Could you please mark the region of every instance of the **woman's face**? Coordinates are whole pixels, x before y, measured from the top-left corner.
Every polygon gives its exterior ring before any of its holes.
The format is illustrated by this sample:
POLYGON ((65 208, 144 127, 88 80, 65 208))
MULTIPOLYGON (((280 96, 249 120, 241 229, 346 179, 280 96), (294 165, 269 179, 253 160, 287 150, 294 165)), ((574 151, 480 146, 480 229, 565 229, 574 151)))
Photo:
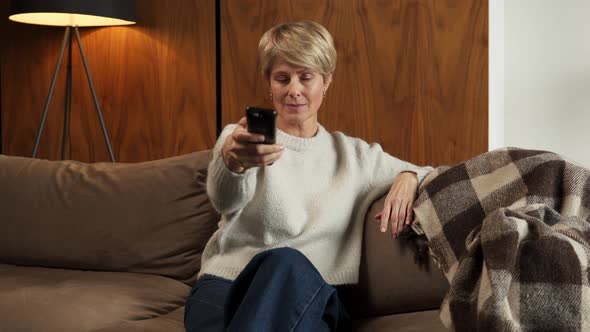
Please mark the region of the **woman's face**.
POLYGON ((269 81, 273 104, 278 113, 279 119, 279 123, 283 121, 290 126, 295 126, 314 125, 317 121, 317 113, 322 101, 324 92, 328 87, 331 81, 331 77, 328 77, 326 81, 321 74, 316 71, 298 67, 295 67, 281 59, 277 59, 273 65, 270 74, 269 81))

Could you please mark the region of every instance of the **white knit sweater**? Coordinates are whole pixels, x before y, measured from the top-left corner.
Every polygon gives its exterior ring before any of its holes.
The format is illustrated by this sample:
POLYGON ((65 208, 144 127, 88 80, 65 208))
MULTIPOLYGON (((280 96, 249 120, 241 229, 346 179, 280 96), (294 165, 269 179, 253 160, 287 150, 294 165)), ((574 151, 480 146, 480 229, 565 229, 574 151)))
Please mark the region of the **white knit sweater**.
POLYGON ((226 137, 233 132, 236 125, 229 125, 222 132, 216 144, 208 171, 207 191, 213 205, 222 215, 219 228, 209 241, 202 256, 202 267, 199 275, 208 274, 234 280, 254 255, 266 250, 279 247, 291 247, 299 250, 311 261, 328 283, 333 285, 357 283, 360 261, 364 219, 368 208, 374 200, 388 191, 395 178, 400 172, 408 170, 417 172, 419 183, 432 168, 421 168, 395 158, 384 152, 378 144, 368 144, 360 139, 348 137, 339 132, 329 133, 320 125, 317 134, 311 138, 299 138, 277 130, 277 142, 285 146, 281 157, 271 166, 249 169, 243 174, 235 174, 227 168, 221 155, 221 150, 226 137))

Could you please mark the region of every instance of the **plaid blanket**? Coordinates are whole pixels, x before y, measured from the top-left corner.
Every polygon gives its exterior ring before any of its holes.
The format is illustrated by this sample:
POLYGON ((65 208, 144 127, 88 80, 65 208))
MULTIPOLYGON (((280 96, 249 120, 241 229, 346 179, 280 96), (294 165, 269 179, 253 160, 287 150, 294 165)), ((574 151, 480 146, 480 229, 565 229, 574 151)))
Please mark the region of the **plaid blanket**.
POLYGON ((590 171, 567 161, 552 152, 506 148, 485 153, 452 167, 439 167, 432 171, 421 184, 415 206, 416 221, 413 230, 427 236, 430 253, 449 281, 450 287, 441 308, 440 317, 445 325, 458 331, 590 331, 590 171))

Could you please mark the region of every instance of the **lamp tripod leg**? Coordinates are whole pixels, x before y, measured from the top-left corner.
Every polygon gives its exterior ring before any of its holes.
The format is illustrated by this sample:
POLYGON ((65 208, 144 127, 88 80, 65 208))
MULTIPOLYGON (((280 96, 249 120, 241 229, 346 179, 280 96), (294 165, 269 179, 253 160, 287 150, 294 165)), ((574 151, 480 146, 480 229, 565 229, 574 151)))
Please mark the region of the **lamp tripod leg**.
POLYGON ((98 101, 92 81, 91 75, 88 67, 84 51, 81 42, 78 29, 77 27, 74 27, 74 30, 76 38, 80 51, 88 80, 97 113, 100 123, 103 134, 110 158, 113 163, 116 162, 114 156, 112 149, 105 126, 104 122, 98 101))
POLYGON ((66 144, 69 134, 69 121, 71 105, 71 98, 72 76, 72 32, 70 29, 68 36, 68 60, 67 65, 66 92, 64 110, 64 122, 62 139, 61 154, 61 158, 63 161, 66 157, 66 144))
POLYGON ((57 63, 53 76, 52 82, 47 96, 41 121, 38 129, 36 138, 35 143, 32 154, 32 158, 35 158, 38 150, 39 144, 47 114, 55 86, 56 81, 58 76, 59 69, 61 65, 64 51, 68 38, 70 31, 70 27, 66 27, 57 63))

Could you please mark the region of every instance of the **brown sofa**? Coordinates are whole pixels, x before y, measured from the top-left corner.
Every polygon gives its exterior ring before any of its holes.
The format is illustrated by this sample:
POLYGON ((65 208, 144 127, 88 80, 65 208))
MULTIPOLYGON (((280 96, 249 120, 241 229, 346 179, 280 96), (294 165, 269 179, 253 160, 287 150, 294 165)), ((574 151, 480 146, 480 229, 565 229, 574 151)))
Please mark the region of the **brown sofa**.
MULTIPOLYGON (((199 270, 201 253, 210 235, 215 232, 218 216, 208 202, 204 187, 209 151, 202 151, 173 158, 134 164, 59 162, 7 156, 0 157, 0 332, 13 331, 183 331, 184 302, 199 270)), ((412 252, 403 241, 393 240, 379 232, 371 217, 382 204, 381 200, 374 203, 367 215, 363 255, 359 285, 350 289, 344 298, 354 319, 354 331, 444 331, 437 309, 448 286, 443 276, 432 264, 428 272, 414 264, 412 252)))

